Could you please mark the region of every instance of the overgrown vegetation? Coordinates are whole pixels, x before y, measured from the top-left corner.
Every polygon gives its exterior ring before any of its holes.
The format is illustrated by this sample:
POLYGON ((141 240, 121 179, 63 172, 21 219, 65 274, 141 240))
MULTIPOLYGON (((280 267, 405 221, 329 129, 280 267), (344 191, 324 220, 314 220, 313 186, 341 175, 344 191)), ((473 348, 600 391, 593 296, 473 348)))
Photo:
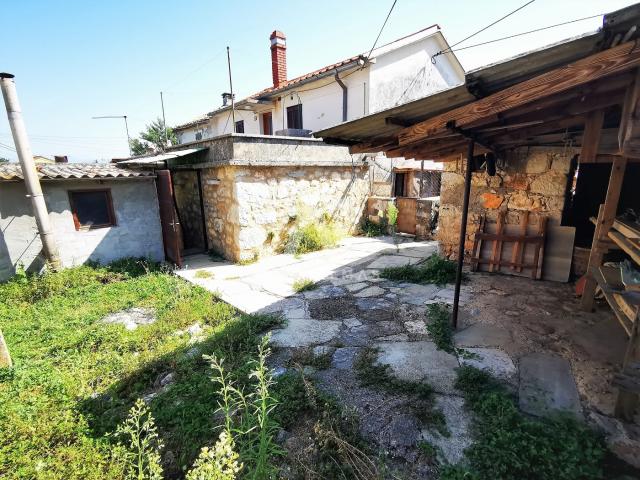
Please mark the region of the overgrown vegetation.
POLYGON ((299 214, 294 218, 295 226, 287 236, 284 243, 283 252, 285 253, 298 255, 328 248, 332 248, 337 246, 339 241, 343 236, 343 232, 333 221, 329 215, 324 213, 319 220, 311 218, 311 215, 307 215, 299 214))
POLYGON ((354 414, 341 408, 334 398, 317 390, 313 384, 300 371, 290 371, 279 378, 274 389, 274 397, 280 402, 275 412, 275 420, 288 430, 296 423, 305 422, 311 425, 310 445, 301 451, 289 452, 293 464, 301 478, 322 480, 327 479, 340 479, 373 480, 380 478, 380 473, 367 448, 358 434, 358 423, 354 414))
POLYGON ((211 369, 201 354, 224 356, 227 378, 238 388, 247 388, 255 381, 248 378, 255 365, 261 333, 279 323, 279 319, 269 316, 241 314, 208 292, 166 272, 158 265, 139 260, 126 260, 106 266, 84 266, 38 276, 22 274, 0 286, 0 324, 14 359, 14 367, 0 371, 0 477, 10 479, 126 479, 126 465, 118 455, 116 430, 138 398, 144 397, 154 418, 158 434, 165 445, 162 465, 166 477, 181 477, 194 462, 202 447, 214 445, 220 420, 213 412, 219 398, 219 386, 211 381, 211 369), (155 311, 155 323, 128 330, 121 325, 104 323, 100 320, 109 313, 120 312, 132 307, 143 307, 155 311), (195 323, 202 327, 201 340, 195 343, 187 331, 195 323), (170 372, 173 381, 165 386, 159 383, 170 372))
POLYGON ((466 365, 459 369, 456 387, 464 393, 468 407, 474 412, 474 444, 465 452, 471 467, 446 467, 441 472, 441 480, 467 479, 472 480, 520 480, 526 478, 545 480, 583 480, 603 478, 602 461, 605 455, 605 448, 601 439, 587 427, 572 418, 564 416, 542 420, 532 419, 520 413, 512 397, 503 386, 485 372, 466 365))
POLYGON ((409 265, 397 267, 388 267, 381 270, 380 277, 391 280, 422 284, 430 284, 443 285, 454 282, 456 277, 456 263, 439 255, 435 254, 430 256, 420 264, 416 265, 409 265))
POLYGON ((436 345, 438 349, 451 353, 455 353, 455 348, 453 342, 453 331, 450 313, 445 304, 431 304, 427 306, 427 315, 428 319, 426 328, 431 338, 436 345))
POLYGON ((391 372, 390 366, 377 363, 378 351, 374 348, 364 348, 356 359, 354 365, 360 381, 363 386, 367 386, 383 390, 393 394, 403 394, 415 396, 415 400, 411 404, 416 416, 422 423, 438 432, 445 437, 450 435, 444 415, 440 410, 435 407, 433 395, 433 388, 425 382, 414 382, 397 379, 391 372))
POLYGON ((306 278, 299 278, 301 279, 296 279, 293 283, 292 287, 295 292, 299 293, 301 292, 313 290, 317 288, 317 283, 310 279, 306 278))
POLYGON ((376 223, 367 218, 366 217, 361 226, 361 230, 364 236, 369 237, 377 237, 382 236, 387 234, 388 225, 387 224, 386 219, 382 218, 380 219, 379 223, 376 223))
POLYGON ((209 279, 214 277, 214 275, 212 272, 205 270, 199 270, 195 273, 194 277, 198 279, 209 279))

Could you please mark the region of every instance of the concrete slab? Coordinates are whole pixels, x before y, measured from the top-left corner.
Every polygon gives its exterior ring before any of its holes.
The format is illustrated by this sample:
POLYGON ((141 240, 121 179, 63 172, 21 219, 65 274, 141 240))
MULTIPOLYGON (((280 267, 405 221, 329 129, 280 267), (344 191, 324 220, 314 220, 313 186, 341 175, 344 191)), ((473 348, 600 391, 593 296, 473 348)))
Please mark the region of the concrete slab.
POLYGON ((470 434, 471 422, 471 414, 465 406, 464 398, 451 395, 440 395, 436 394, 434 397, 435 403, 435 408, 440 409, 444 415, 446 421, 447 427, 451 434, 449 437, 444 437, 432 429, 423 428, 421 432, 422 439, 439 448, 447 463, 455 465, 464 460, 464 452, 472 443, 472 435, 470 434))
POLYGON ((497 378, 507 381, 512 381, 517 374, 517 369, 510 356, 501 350, 493 348, 485 348, 471 347, 463 349, 470 354, 470 356, 462 355, 458 358, 461 364, 471 366, 488 372, 497 378))
POLYGON ((507 330, 493 325, 485 324, 474 324, 458 332, 454 336, 454 342, 457 347, 505 347, 511 344, 513 340, 511 333, 507 330))
POLYGON ((568 361, 560 356, 546 353, 534 353, 520 358, 520 373, 519 404, 522 411, 537 416, 545 416, 560 411, 572 414, 582 419, 582 409, 576 384, 568 361))
POLYGON ((331 367, 340 370, 349 370, 353 369, 353 365, 356 357, 361 348, 355 347, 345 347, 341 348, 337 348, 333 354, 331 365, 331 367))
POLYGON ((356 292, 363 289, 368 286, 368 283, 364 282, 356 282, 358 283, 345 284, 345 288, 350 292, 356 292))
POLYGON ((406 303, 417 306, 424 305, 427 301, 432 300, 441 289, 435 285, 426 285, 410 284, 409 286, 398 289, 393 293, 398 293, 401 303, 406 303))
POLYGON ((455 356, 437 349, 434 343, 429 341, 419 341, 417 342, 399 342, 379 343, 375 345, 379 350, 378 363, 389 365, 394 375, 399 379, 416 382, 425 382, 431 385, 437 392, 450 394, 455 392, 454 385, 456 374, 455 370, 459 365, 455 356))
POLYGON ((304 347, 326 343, 334 339, 339 333, 343 322, 327 320, 323 321, 310 319, 298 318, 292 318, 288 322, 285 328, 272 331, 271 343, 276 346, 283 347, 304 347))
POLYGON ((332 285, 323 285, 315 289, 304 292, 304 297, 308 300, 315 300, 320 299, 341 297, 347 295, 347 292, 344 288, 332 285))
POLYGON ((387 310, 392 308, 393 304, 390 300, 382 298, 377 298, 361 298, 356 300, 356 306, 361 310, 387 310))
POLYGON ((361 297, 359 298, 368 297, 374 297, 379 296, 385 293, 384 289, 377 286, 372 286, 354 294, 355 297, 361 297))
POLYGON ((386 268, 403 266, 411 264, 417 264, 421 259, 413 257, 408 257, 397 255, 383 255, 378 258, 372 262, 366 267, 369 269, 381 269, 386 268))

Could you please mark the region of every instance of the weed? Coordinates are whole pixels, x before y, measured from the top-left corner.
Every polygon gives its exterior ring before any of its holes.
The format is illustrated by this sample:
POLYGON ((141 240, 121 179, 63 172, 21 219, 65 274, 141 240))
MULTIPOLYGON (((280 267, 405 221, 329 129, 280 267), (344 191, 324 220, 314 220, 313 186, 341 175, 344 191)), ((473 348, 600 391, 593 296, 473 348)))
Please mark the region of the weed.
POLYGON ((513 399, 501 385, 489 375, 472 367, 467 366, 459 369, 456 387, 463 392, 469 406, 475 415, 474 426, 474 443, 466 452, 470 465, 469 472, 462 469, 451 469, 444 478, 451 480, 461 478, 511 480, 526 478, 534 478, 542 480, 577 480, 602 478, 602 461, 606 452, 602 440, 589 429, 572 418, 561 416, 549 419, 538 420, 530 419, 519 412, 513 399))
POLYGON ((293 283, 293 290, 298 293, 312 290, 316 289, 318 285, 313 280, 306 278, 302 278, 300 279, 296 279, 293 283))
POLYGON ((451 353, 455 353, 455 348, 453 344, 453 332, 449 310, 447 308, 445 304, 431 304, 427 306, 427 312, 428 320, 426 328, 431 338, 439 349, 451 353))
POLYGON ((436 461, 438 454, 438 449, 434 445, 424 440, 420 440, 417 445, 419 451, 423 455, 428 459, 432 461, 436 461))
POLYGON ((205 270, 199 270, 195 273, 194 277, 198 279, 209 279, 214 277, 214 274, 209 271, 205 270))
POLYGON ((319 221, 305 221, 300 219, 305 217, 303 216, 296 217, 297 226, 286 238, 283 250, 284 253, 299 255, 328 248, 335 247, 343 235, 341 231, 328 215, 323 215, 319 221))
POLYGON ((138 399, 131 409, 127 418, 117 429, 116 434, 122 440, 119 444, 118 455, 124 464, 125 476, 126 480, 161 480, 163 476, 163 471, 160 460, 160 452, 164 445, 160 439, 152 416, 148 407, 143 400, 138 399))
POLYGON ((366 348, 357 356, 354 367, 362 385, 377 388, 395 394, 403 394, 415 396, 417 401, 410 403, 417 418, 426 425, 434 429, 444 436, 449 436, 450 433, 446 425, 446 420, 442 412, 434 407, 433 388, 425 382, 414 382, 397 379, 391 372, 390 366, 377 363, 377 350, 373 348, 366 348))
POLYGON ((378 224, 367 218, 366 217, 361 227, 362 233, 367 237, 376 237, 386 235, 388 226, 386 220, 386 219, 381 218, 378 224))
POLYGON ((387 221, 388 225, 393 227, 396 226, 398 215, 398 209, 393 202, 389 202, 387 206, 386 212, 387 216, 387 221))
POLYGON ((252 256, 247 258, 242 258, 235 263, 238 265, 243 266, 250 265, 257 262, 259 259, 259 254, 255 251, 252 256))
POLYGON ((186 475, 186 480, 236 480, 238 473, 243 469, 243 464, 238 462, 239 456, 235 449, 235 444, 229 434, 224 430, 212 450, 207 447, 203 448, 192 468, 186 475))
POLYGON ((382 269, 379 276, 391 280, 402 281, 421 284, 430 284, 443 285, 454 282, 456 277, 456 263, 436 254, 429 256, 424 262, 417 265, 409 265, 397 267, 389 267, 382 269))

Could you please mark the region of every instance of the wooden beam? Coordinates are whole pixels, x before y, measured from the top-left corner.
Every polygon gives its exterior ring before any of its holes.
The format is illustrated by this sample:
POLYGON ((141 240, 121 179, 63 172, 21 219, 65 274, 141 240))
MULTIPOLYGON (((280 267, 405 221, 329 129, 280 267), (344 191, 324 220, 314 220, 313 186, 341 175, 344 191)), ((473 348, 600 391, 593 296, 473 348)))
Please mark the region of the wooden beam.
POLYGON ((350 148, 350 153, 356 154, 357 153, 373 153, 377 152, 391 148, 397 144, 396 138, 392 137, 385 137, 368 142, 364 142, 353 145, 350 148))
POLYGON ((608 238, 608 233, 615 219, 623 181, 627 163, 626 157, 616 157, 613 162, 612 168, 605 200, 605 203, 600 206, 590 254, 588 264, 586 281, 581 301, 582 308, 587 311, 591 311, 593 308, 594 297, 596 285, 596 281, 591 272, 592 268, 597 268, 601 266, 607 247, 603 246, 603 241, 608 238))
POLYGON ((579 162, 585 164, 590 163, 594 163, 598 152, 604 119, 604 110, 600 109, 592 112, 588 114, 585 122, 581 151, 579 157, 579 162))
POLYGON ((640 68, 634 81, 627 90, 624 103, 619 133, 619 145, 621 153, 627 157, 640 158, 640 68))
POLYGON ((419 142, 434 134, 445 130, 447 122, 455 120, 458 127, 464 127, 473 122, 550 96, 607 76, 626 71, 640 65, 640 49, 636 49, 636 42, 629 42, 592 55, 565 66, 537 76, 472 103, 454 109, 421 122, 398 132, 398 144, 402 146, 419 142))
POLYGON ((395 117, 386 117, 385 120, 385 124, 389 125, 393 125, 403 127, 408 127, 414 124, 411 122, 395 117))

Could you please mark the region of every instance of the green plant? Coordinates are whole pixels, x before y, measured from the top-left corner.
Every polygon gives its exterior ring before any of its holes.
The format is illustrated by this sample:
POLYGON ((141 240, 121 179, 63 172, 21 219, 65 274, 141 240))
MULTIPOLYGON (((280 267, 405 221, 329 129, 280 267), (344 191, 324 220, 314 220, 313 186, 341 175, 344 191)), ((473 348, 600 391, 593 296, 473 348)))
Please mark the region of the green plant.
POLYGON ((366 237, 376 237, 386 235, 388 226, 387 225, 386 219, 382 218, 380 219, 379 223, 376 223, 367 218, 366 217, 362 224, 361 229, 363 233, 366 237))
POLYGON ((432 461, 436 461, 438 456, 438 448, 432 444, 424 440, 418 442, 417 446, 420 453, 430 460, 432 461))
POLYGON ((306 215, 301 214, 296 216, 295 223, 297 224, 295 229, 288 234, 285 240, 283 250, 284 253, 298 255, 336 246, 343 235, 341 231, 328 214, 323 214, 319 220, 308 220, 306 215))
POLYGON ((387 222, 389 226, 395 227, 397 223, 398 213, 399 212, 397 207, 396 206, 393 202, 389 202, 387 206, 386 212, 387 218, 387 222))
POLYGON ((426 328, 431 338, 439 349, 451 353, 455 353, 455 348, 453 344, 453 332, 450 313, 445 304, 431 304, 427 306, 427 312, 428 320, 426 328))
POLYGON ((199 270, 195 273, 194 277, 198 279, 209 279, 214 277, 214 275, 212 272, 205 270, 199 270))
POLYGON ((127 480, 163 480, 163 470, 161 465, 160 452, 164 445, 160 439, 152 416, 148 407, 142 399, 138 399, 129 412, 128 416, 122 424, 117 427, 116 434, 121 439, 119 453, 121 459, 125 465, 125 474, 127 480))
POLYGON ((423 262, 417 265, 409 265, 397 267, 388 267, 381 270, 380 277, 392 280, 423 284, 429 284, 444 285, 455 281, 456 275, 456 263, 435 254, 430 256, 423 262))
POLYGON ((224 417, 224 429, 237 443, 239 450, 239 456, 246 468, 247 478, 254 479, 270 479, 278 472, 272 460, 284 452, 274 443, 274 436, 278 426, 273 417, 273 412, 278 402, 269 391, 274 383, 270 372, 266 366, 266 359, 270 352, 267 346, 270 337, 264 336, 258 347, 258 359, 249 361, 252 369, 249 374, 251 393, 247 394, 230 378, 223 365, 223 360, 214 355, 204 357, 209 361, 214 374, 213 379, 220 387, 220 399, 218 403, 218 410, 224 417))
POLYGON ((294 281, 292 286, 294 291, 298 293, 313 290, 319 286, 313 280, 306 278, 301 278, 294 281))
POLYGON ((525 478, 534 478, 542 480, 567 480, 602 479, 602 463, 605 453, 604 443, 593 431, 573 418, 565 416, 536 420, 526 417, 519 412, 513 399, 502 385, 485 372, 466 366, 459 369, 456 387, 462 391, 474 415, 474 443, 466 452, 470 465, 467 477, 462 476, 465 472, 459 469, 451 472, 447 478, 489 478, 501 480, 513 480, 525 478))
POLYGON ((257 262, 259 259, 259 254, 258 252, 254 252, 252 256, 246 258, 242 258, 236 262, 237 265, 246 266, 246 265, 250 265, 257 262))
POLYGON ((235 449, 235 444, 233 440, 226 430, 221 433, 213 449, 206 447, 203 448, 192 468, 186 475, 186 480, 235 480, 243 467, 242 463, 238 463, 239 456, 235 449))

